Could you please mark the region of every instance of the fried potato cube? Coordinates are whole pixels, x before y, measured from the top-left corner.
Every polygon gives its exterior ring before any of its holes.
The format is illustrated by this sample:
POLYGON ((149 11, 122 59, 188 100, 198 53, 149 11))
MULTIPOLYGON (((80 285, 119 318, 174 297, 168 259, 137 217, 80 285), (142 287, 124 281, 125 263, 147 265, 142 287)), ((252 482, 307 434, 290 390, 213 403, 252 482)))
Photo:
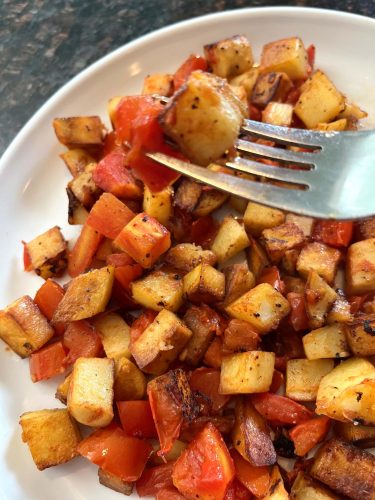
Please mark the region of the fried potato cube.
POLYGON ((344 118, 351 118, 353 117, 358 120, 364 118, 368 116, 368 113, 362 110, 359 106, 354 103, 349 102, 345 100, 345 107, 344 109, 338 116, 339 119, 344 118))
POLYGON ((280 472, 278 465, 274 465, 271 470, 270 483, 269 489, 267 495, 263 497, 263 500, 289 500, 289 494, 285 488, 283 479, 280 472))
POLYGON ((346 118, 342 118, 329 123, 318 123, 316 127, 316 130, 325 131, 325 132, 330 131, 342 131, 346 130, 348 121, 346 118))
POLYGON ((221 224, 218 232, 212 244, 211 249, 215 254, 219 263, 221 264, 249 246, 250 245, 250 241, 247 235, 243 222, 231 217, 225 217, 221 224))
POLYGON ((71 190, 68 187, 66 191, 68 198, 68 223, 71 225, 84 225, 88 217, 89 213, 88 211, 82 204, 75 196, 71 190))
POLYGON ((336 323, 335 324, 312 330, 311 332, 303 336, 302 340, 305 353, 307 359, 312 360, 331 358, 337 359, 349 357, 350 353, 349 347, 345 335, 344 325, 336 323))
POLYGON ((308 71, 308 60, 306 51, 302 40, 298 37, 292 37, 271 42, 263 46, 260 63, 260 68, 262 72, 280 71, 286 73, 292 81, 306 78, 308 71))
POLYGON ((98 470, 98 476, 100 484, 109 488, 115 491, 123 494, 129 496, 131 495, 133 490, 134 482, 124 481, 120 477, 113 474, 100 468, 98 470))
POLYGON ((272 101, 277 102, 284 101, 293 85, 287 74, 280 72, 272 72, 270 73, 260 74, 253 89, 251 97, 251 102, 257 106, 264 107, 272 101))
POLYGON ((139 368, 145 372, 158 375, 167 371, 169 365, 174 361, 185 346, 192 335, 191 331, 173 312, 163 309, 157 316, 152 324, 148 326, 137 340, 133 344, 131 350, 133 356, 139 368))
POLYGON ((263 230, 262 234, 262 238, 265 247, 270 258, 273 262, 279 262, 286 251, 289 250, 300 247, 303 243, 305 239, 304 233, 297 225, 292 222, 287 222, 279 226, 263 230))
POLYGON ((55 395, 55 398, 62 402, 63 404, 67 404, 67 400, 69 389, 69 388, 72 375, 70 372, 70 374, 66 376, 64 380, 58 385, 55 395))
POLYGON ((99 332, 105 353, 108 358, 116 359, 124 357, 130 358, 131 354, 129 349, 130 335, 130 328, 123 318, 118 313, 111 312, 93 320, 93 324, 96 330, 99 332))
POLYGON ((105 427, 113 420, 113 401, 114 395, 113 391, 114 379, 114 360, 107 358, 84 358, 82 357, 77 359, 73 367, 72 378, 69 387, 67 402, 68 409, 73 417, 79 422, 85 425, 93 427, 105 427))
POLYGON ((226 312, 233 318, 241 319, 250 323, 259 334, 264 334, 277 327, 282 318, 288 315, 290 311, 290 306, 288 301, 276 290, 269 283, 262 283, 240 297, 235 301, 225 308, 226 312))
POLYGON ((263 272, 264 268, 269 267, 270 263, 266 253, 261 244, 257 240, 253 239, 251 241, 251 245, 248 251, 248 263, 250 271, 251 271, 256 279, 260 277, 263 272))
POLYGON ((302 88, 302 92, 294 108, 294 112, 303 122, 307 128, 311 129, 317 127, 319 123, 331 122, 338 114, 344 110, 345 106, 345 99, 342 93, 338 91, 330 79, 321 71, 317 70, 313 74, 305 83, 302 88))
POLYGON ((280 210, 262 205, 254 202, 249 202, 244 215, 244 222, 246 230, 256 237, 261 235, 263 230, 282 225, 285 220, 285 214, 280 210))
POLYGON ((184 272, 188 272, 195 268, 198 264, 203 263, 213 266, 217 263, 217 256, 210 250, 203 250, 201 246, 189 243, 182 243, 176 245, 169 250, 165 258, 165 262, 177 269, 184 272))
POLYGON ((53 318, 53 322, 64 321, 62 322, 76 321, 94 316, 104 311, 111 295, 114 277, 114 266, 107 266, 99 269, 95 269, 80 275, 72 279, 66 292, 55 312, 53 318))
POLYGON ((306 284, 305 293, 305 302, 307 315, 309 319, 310 328, 321 328, 324 324, 329 310, 337 298, 337 294, 334 289, 329 286, 323 278, 319 276, 319 274, 314 271, 310 271, 306 284))
POLYGON ((247 38, 242 35, 237 35, 230 38, 221 40, 215 43, 209 44, 204 46, 204 54, 210 67, 215 75, 227 79, 243 73, 251 69, 254 61, 251 47, 247 38))
POLYGON ((266 106, 262 113, 262 120, 263 122, 278 126, 285 126, 290 127, 292 122, 293 114, 293 106, 286 103, 274 102, 270 101, 266 106))
POLYGON ((310 217, 298 215, 292 213, 288 213, 285 218, 285 222, 291 222, 295 224, 301 229, 305 236, 306 237, 310 237, 312 233, 313 223, 314 225, 314 219, 310 217))
POLYGON ((332 438, 321 447, 315 456, 314 461, 310 470, 310 474, 316 479, 327 485, 340 495, 340 499, 344 496, 355 499, 360 498, 364 500, 371 500, 375 498, 375 457, 371 454, 339 439, 332 438))
POLYGON ((49 341, 54 336, 54 331, 45 317, 30 297, 26 295, 15 301, 0 312, 0 338, 9 345, 10 348, 22 358, 29 356, 49 341))
POLYGON ((335 368, 321 380, 318 391, 316 402, 316 413, 326 415, 333 419, 345 421, 346 419, 343 414, 343 410, 341 406, 340 399, 345 390, 352 388, 357 386, 367 379, 375 379, 375 367, 368 361, 362 358, 354 357, 344 361, 335 368))
POLYGON ((119 96, 116 96, 109 99, 107 105, 107 112, 111 122, 113 128, 115 128, 115 120, 117 108, 119 104, 123 97, 119 96))
POLYGON ((348 343, 353 354, 359 356, 370 356, 375 355, 375 315, 368 315, 364 316, 361 316, 345 326, 345 332, 348 343))
POLYGON ((202 191, 202 184, 199 183, 189 178, 182 178, 177 188, 174 199, 174 205, 188 212, 193 211, 197 204, 201 195, 202 191))
POLYGON ((172 270, 164 269, 158 269, 139 279, 132 282, 131 287, 133 300, 144 307, 149 308, 156 311, 160 311, 165 308, 171 311, 176 312, 181 306, 183 302, 183 283, 181 275, 172 270))
POLYGON ((30 258, 32 269, 40 276, 45 279, 52 277, 61 275, 65 270, 67 263, 67 244, 58 226, 55 226, 35 238, 31 241, 25 244, 25 250, 30 258))
POLYGON ((152 216, 143 212, 136 215, 123 229, 114 241, 116 246, 127 253, 144 268, 150 268, 162 254, 168 250, 171 244, 170 232, 152 216))
POLYGON ((87 146, 99 146, 103 144, 103 136, 104 126, 99 117, 97 116, 83 116, 79 117, 59 118, 53 119, 53 125, 58 141, 71 149, 87 146))
POLYGON ((235 77, 230 79, 229 82, 232 87, 241 87, 245 90, 247 99, 250 99, 252 92, 259 75, 259 68, 254 67, 246 71, 235 77))
POLYGON ((69 201, 69 206, 74 206, 74 198, 77 200, 75 204, 79 203, 87 208, 91 208, 99 196, 101 191, 95 183, 93 179, 93 173, 97 165, 96 163, 90 163, 84 168, 86 169, 68 183, 67 190, 69 201))
POLYGON ((144 191, 143 206, 143 211, 158 220, 161 224, 166 225, 171 217, 173 211, 172 202, 173 190, 170 186, 166 188, 161 191, 154 193, 151 192, 149 188, 145 185, 144 191))
POLYGON ((375 425, 375 378, 373 375, 372 379, 365 380, 357 385, 348 388, 340 394, 339 403, 343 417, 347 420, 351 421, 354 423, 359 423, 367 425, 375 425))
POLYGON ((22 428, 22 439, 28 446, 33 459, 38 469, 43 470, 49 467, 65 463, 72 459, 78 455, 76 448, 81 439, 80 432, 76 423, 70 415, 67 409, 47 409, 23 413, 20 418, 20 424, 22 428))
POLYGON ((290 495, 290 500, 340 500, 337 496, 327 489, 320 483, 308 476, 303 472, 299 472, 293 484, 290 495))
POLYGON ((183 281, 183 288, 184 294, 191 302, 206 303, 211 303, 220 301, 224 298, 225 290, 225 278, 224 274, 207 264, 200 263, 194 269, 184 276, 183 281))
MULTIPOLYGON (((222 191, 212 189, 208 191, 203 191, 193 212, 193 215, 197 217, 202 217, 206 216, 210 214, 219 208, 225 203, 229 196, 228 194, 222 191)), ((209 167, 206 168, 210 169, 209 167)))
POLYGON ((95 159, 88 153, 83 149, 76 148, 78 149, 71 149, 59 155, 61 159, 62 158, 73 177, 76 177, 84 171, 86 166, 91 163, 95 163, 95 159))
POLYGON ((287 361, 286 378, 286 396, 297 401, 315 401, 317 394, 319 385, 323 377, 333 370, 334 366, 334 361, 331 359, 318 359, 314 360, 302 359, 292 359, 287 361))
POLYGON ((168 97, 172 95, 173 91, 173 75, 165 73, 154 73, 145 77, 143 84, 142 94, 145 95, 154 95, 152 94, 168 97))
POLYGON ((240 263, 234 264, 223 269, 225 278, 225 295, 223 303, 225 307, 226 306, 232 303, 242 295, 248 291, 255 286, 255 278, 252 272, 248 268, 246 262, 240 263))
POLYGON ((357 422, 342 422, 336 421, 334 424, 334 432, 335 436, 341 438, 345 441, 350 442, 362 448, 370 448, 374 447, 375 443, 375 427, 372 426, 358 425, 357 422))
POLYGON ((145 376, 139 368, 125 356, 115 360, 115 370, 114 393, 114 400, 117 401, 138 400, 144 398, 146 393, 147 381, 145 376))
POLYGON ((234 354, 223 357, 221 368, 219 394, 248 394, 265 392, 269 390, 272 381, 275 359, 275 354, 272 352, 256 351, 249 351, 247 352, 234 354))
POLYGON ((242 121, 245 116, 245 110, 242 104, 226 81, 214 75, 200 71, 193 71, 185 84, 173 97, 162 113, 160 119, 164 132, 176 141, 183 153, 195 163, 202 165, 207 165, 223 155, 228 148, 232 147, 238 135, 242 121))
POLYGON ((246 209, 247 205, 247 200, 241 197, 233 195, 231 195, 229 199, 229 203, 231 208, 232 208, 238 212, 243 215, 246 209))
POLYGON ((352 295, 360 295, 375 290, 375 238, 372 238, 353 243, 348 249, 346 265, 346 285, 348 293, 352 295))
POLYGON ((322 243, 314 242, 304 246, 298 258, 297 265, 297 270, 303 278, 308 278, 309 273, 311 270, 315 271, 329 284, 333 283, 333 282, 337 269, 340 258, 340 251, 332 248, 322 243))

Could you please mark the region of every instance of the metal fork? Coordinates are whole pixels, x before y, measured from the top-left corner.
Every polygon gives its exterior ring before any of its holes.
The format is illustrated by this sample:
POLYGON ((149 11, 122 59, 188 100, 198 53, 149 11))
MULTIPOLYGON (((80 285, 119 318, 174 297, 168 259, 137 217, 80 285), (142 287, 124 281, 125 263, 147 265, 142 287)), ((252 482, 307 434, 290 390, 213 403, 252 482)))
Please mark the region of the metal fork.
POLYGON ((299 152, 240 139, 236 143, 236 149, 242 153, 250 154, 252 158, 237 157, 233 160, 226 163, 227 167, 275 181, 281 181, 275 185, 270 182, 259 182, 217 172, 158 153, 148 153, 149 157, 156 161, 196 180, 232 194, 263 204, 304 215, 327 219, 347 220, 367 217, 375 214, 375 130, 354 132, 321 132, 275 126, 255 121, 245 120, 241 129, 242 133, 275 142, 282 145, 308 148, 310 152, 299 152), (281 164, 298 165, 300 169, 293 169, 265 164, 255 160, 254 156, 274 160, 281 164), (289 189, 285 183, 293 183, 298 189, 289 189))

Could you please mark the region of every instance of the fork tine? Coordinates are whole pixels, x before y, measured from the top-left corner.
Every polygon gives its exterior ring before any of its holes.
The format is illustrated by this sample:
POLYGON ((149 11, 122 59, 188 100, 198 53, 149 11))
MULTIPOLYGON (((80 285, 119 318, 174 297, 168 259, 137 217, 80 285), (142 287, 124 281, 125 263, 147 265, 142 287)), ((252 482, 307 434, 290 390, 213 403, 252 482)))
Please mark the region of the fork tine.
POLYGON ((272 147, 250 141, 239 139, 236 143, 236 148, 242 151, 273 160, 304 165, 313 165, 315 162, 319 153, 295 152, 284 149, 272 147))
POLYGON ((310 131, 302 129, 294 129, 286 127, 277 126, 251 120, 243 120, 242 130, 250 133, 255 136, 288 145, 313 147, 323 147, 327 140, 326 134, 319 132, 310 131))

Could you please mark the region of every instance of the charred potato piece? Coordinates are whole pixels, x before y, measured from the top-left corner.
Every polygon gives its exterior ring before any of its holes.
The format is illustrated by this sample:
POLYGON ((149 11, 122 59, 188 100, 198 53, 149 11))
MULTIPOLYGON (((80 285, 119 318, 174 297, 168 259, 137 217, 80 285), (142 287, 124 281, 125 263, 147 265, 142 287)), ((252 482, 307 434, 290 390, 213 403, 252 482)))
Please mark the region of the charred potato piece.
POLYGON ((147 382, 145 376, 142 372, 134 363, 124 356, 115 360, 115 369, 114 392, 114 400, 117 401, 138 400, 145 398, 147 382))
POLYGON ((156 311, 160 311, 165 308, 171 311, 175 312, 181 307, 183 300, 183 285, 182 276, 172 270, 164 269, 158 269, 150 273, 146 276, 133 282, 131 286, 133 300, 144 307, 152 309, 156 311))
POLYGON ((299 472, 293 484, 290 495, 290 500, 340 500, 334 493, 330 491, 317 481, 308 476, 303 472, 299 472))
POLYGON ((314 271, 310 271, 306 284, 305 297, 306 310, 309 320, 310 327, 314 329, 319 328, 323 326, 329 310, 337 298, 337 294, 325 281, 319 274, 314 271))
POLYGON ((55 398, 62 402, 63 404, 67 404, 67 400, 68 394, 71 378, 71 372, 70 374, 66 376, 64 380, 58 386, 55 394, 55 398))
POLYGON ((213 266, 216 264, 217 260, 216 255, 210 250, 203 250, 201 246, 189 243, 181 243, 171 248, 166 255, 165 261, 173 267, 184 272, 188 272, 194 269, 198 264, 203 263, 213 266))
POLYGON ((215 254, 219 263, 221 264, 249 246, 250 245, 250 241, 247 235, 243 222, 231 217, 225 217, 221 224, 218 232, 212 244, 211 249, 215 254))
POLYGON ((189 77, 186 83, 173 97, 162 113, 160 119, 161 124, 165 133, 177 142, 183 153, 187 155, 193 162, 202 165, 207 165, 223 155, 228 148, 232 147, 238 135, 242 121, 245 116, 245 111, 242 104, 225 80, 210 74, 200 71, 194 71, 189 77))
POLYGON ((308 60, 306 51, 303 43, 301 39, 297 37, 291 37, 271 42, 263 46, 261 57, 260 66, 261 71, 264 72, 279 71, 284 72, 293 80, 297 80, 306 78, 308 71, 308 60))
POLYGON ((278 126, 285 126, 290 127, 292 123, 293 113, 293 107, 291 104, 275 102, 269 102, 266 106, 262 113, 262 122, 263 122, 278 126))
POLYGON ((231 353, 245 351, 252 351, 257 349, 261 340, 258 334, 248 322, 236 319, 231 319, 228 324, 227 328, 224 330, 223 339, 223 344, 222 349, 223 353, 231 353))
POLYGON ((193 212, 196 217, 202 217, 206 216, 210 214, 219 208, 225 203, 229 196, 227 193, 213 189, 202 192, 198 202, 193 212))
POLYGON ((76 177, 84 171, 86 166, 91 163, 95 163, 95 159, 88 153, 85 150, 77 148, 78 149, 71 149, 59 155, 61 159, 62 158, 73 177, 76 177))
POLYGON ((173 189, 170 186, 158 192, 152 193, 149 188, 145 185, 144 191, 143 206, 143 210, 144 212, 158 220, 161 224, 166 225, 171 217, 173 211, 172 204, 173 189))
POLYGON ((332 371, 334 367, 334 361, 330 359, 318 359, 314 360, 300 359, 292 359, 287 361, 286 378, 286 396, 297 401, 315 401, 317 394, 319 385, 323 377, 332 371))
POLYGON ((347 290, 350 295, 360 295, 375 290, 375 238, 371 238, 369 239, 360 241, 351 245, 348 250, 346 263, 347 290))
POLYGON ((360 220, 355 222, 354 229, 355 235, 355 239, 360 241, 361 240, 365 240, 375 238, 375 217, 371 217, 369 218, 360 220))
POLYGON ((254 236, 259 237, 262 233, 263 230, 279 226, 284 223, 285 219, 285 214, 280 210, 262 205, 254 202, 249 202, 246 209, 244 216, 244 223, 247 231, 251 233, 254 236))
POLYGON ((65 463, 78 455, 76 448, 81 439, 80 432, 76 423, 70 415, 67 409, 48 409, 36 411, 28 412, 21 415, 20 420, 20 424, 22 428, 22 440, 28 445, 33 459, 38 469, 43 470, 49 467, 65 463))
POLYGON ((99 332, 105 353, 108 358, 116 359, 124 357, 130 358, 131 354, 129 349, 130 335, 130 328, 123 318, 118 313, 110 312, 93 320, 93 324, 97 331, 99 332))
POLYGON ((27 243, 25 245, 25 250, 30 258, 32 269, 44 279, 56 276, 60 276, 64 271, 67 265, 67 244, 58 226, 55 226, 27 243))
POLYGON ((267 495, 263 497, 263 500, 289 500, 289 494, 285 488, 283 479, 280 472, 278 465, 272 466, 269 489, 267 495))
POLYGON ((93 172, 96 167, 96 163, 91 163, 86 166, 84 171, 76 176, 73 180, 69 182, 67 186, 67 190, 69 201, 69 206, 72 205, 72 209, 77 205, 77 201, 86 208, 90 209, 99 196, 102 191, 98 188, 93 180, 93 172), (77 200, 74 205, 73 197, 77 200))
POLYGON ((195 302, 211 303, 220 301, 224 298, 225 290, 225 278, 224 274, 209 265, 202 263, 195 267, 195 268, 183 277, 183 286, 184 294, 190 301, 195 302))
POLYGON ((353 354, 357 356, 370 356, 375 355, 375 315, 371 315, 367 316, 362 316, 357 318, 349 324, 345 325, 345 332, 348 343, 353 354))
POLYGON ((340 251, 330 247, 322 243, 314 242, 304 246, 299 256, 297 263, 297 270, 303 278, 307 278, 311 270, 316 271, 329 285, 333 282, 337 269, 340 258, 340 251))
POLYGON ((232 87, 242 87, 246 93, 247 99, 250 99, 254 86, 258 78, 259 74, 259 68, 254 67, 250 69, 233 78, 231 78, 229 82, 232 87))
POLYGON ((371 448, 375 446, 375 427, 371 426, 360 425, 356 423, 346 422, 342 422, 336 421, 334 424, 334 434, 345 441, 350 442, 361 448, 371 448))
POLYGON ((245 36, 237 35, 236 36, 226 39, 204 46, 204 53, 208 63, 214 74, 223 78, 228 78, 243 74, 245 72, 251 69, 254 61, 251 47, 248 40, 245 36))
POLYGON ((242 263, 234 264, 223 269, 225 277, 225 295, 223 303, 225 307, 226 306, 232 303, 242 295, 248 291, 255 286, 255 278, 252 272, 248 268, 246 262, 242 263))
POLYGON ((134 483, 122 480, 121 478, 109 472, 105 471, 100 467, 98 470, 98 476, 100 484, 109 488, 115 491, 123 494, 129 496, 132 494, 134 483))
POLYGON ((262 273, 265 268, 270 266, 270 262, 264 249, 259 242, 254 239, 251 240, 251 245, 248 252, 248 263, 250 271, 251 271, 256 279, 258 279, 262 273))
POLYGON ((178 207, 189 212, 194 210, 197 204, 201 194, 202 190, 202 185, 192 180, 187 178, 183 178, 176 191, 174 199, 174 204, 178 207))
POLYGON ((68 223, 72 225, 84 225, 88 217, 89 213, 88 211, 73 193, 69 187, 66 190, 68 198, 68 223))
POLYGON ((173 91, 173 75, 165 73, 155 73, 145 77, 143 84, 142 94, 145 95, 154 95, 152 94, 168 97, 172 95, 173 91))
POLYGON ((350 355, 349 347, 345 335, 344 325, 338 324, 334 324, 329 326, 325 326, 314 330, 304 336, 302 340, 306 357, 310 360, 314 360, 328 358, 332 358, 337 359, 349 357, 350 355))
POLYGON ((292 88, 292 83, 287 74, 279 72, 269 72, 271 73, 260 74, 256 83, 252 91, 251 102, 257 106, 264 107, 272 101, 277 102, 283 101, 292 88))
POLYGON ((292 222, 287 222, 279 226, 263 230, 262 235, 262 239, 265 247, 270 258, 273 262, 279 262, 286 251, 302 246, 305 239, 304 233, 302 231, 297 225, 292 222))
POLYGON ((329 312, 326 320, 327 324, 342 323, 352 323, 354 315, 351 312, 351 306, 344 293, 342 289, 335 287, 337 295, 336 299, 332 306, 331 310, 329 312))
POLYGON ((57 118, 53 120, 53 124, 56 136, 59 141, 70 149, 78 148, 82 148, 90 146, 100 146, 103 144, 104 126, 98 116, 85 116, 81 117, 57 118))

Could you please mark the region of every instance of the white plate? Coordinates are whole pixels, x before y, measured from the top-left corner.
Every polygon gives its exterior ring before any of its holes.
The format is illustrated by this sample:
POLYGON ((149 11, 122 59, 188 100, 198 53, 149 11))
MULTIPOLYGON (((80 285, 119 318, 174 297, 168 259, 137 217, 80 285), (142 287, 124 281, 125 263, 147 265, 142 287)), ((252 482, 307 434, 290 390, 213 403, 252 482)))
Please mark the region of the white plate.
MULTIPOLYGON (((247 34, 257 58, 264 43, 284 37, 300 35, 306 44, 315 43, 317 50, 317 65, 328 73, 340 89, 370 113, 369 125, 375 125, 375 66, 369 63, 373 60, 373 43, 375 36, 375 21, 368 18, 331 11, 299 8, 256 8, 226 12, 187 21, 150 34, 110 54, 80 74, 53 96, 31 119, 9 147, 0 163, 1 264, 0 269, 0 308, 24 294, 33 295, 42 283, 41 278, 22 272, 22 256, 21 239, 28 240, 55 224, 59 224, 67 237, 72 233, 66 222, 67 204, 65 187, 68 177, 64 166, 58 155, 62 150, 55 138, 51 123, 53 118, 74 115, 97 114, 106 117, 106 101, 110 96, 139 93, 145 75, 153 72, 174 71, 190 52, 202 52, 202 45, 235 34, 247 34)), ((36 469, 26 445, 22 444, 18 418, 24 411, 61 406, 54 396, 56 381, 34 384, 30 380, 27 361, 21 360, 0 342, 0 379, 2 386, 0 393, 0 498, 10 500, 74 500, 100 497, 104 500, 119 498, 119 494, 99 485, 97 481, 97 467, 80 457, 65 465, 40 472, 36 469)))

